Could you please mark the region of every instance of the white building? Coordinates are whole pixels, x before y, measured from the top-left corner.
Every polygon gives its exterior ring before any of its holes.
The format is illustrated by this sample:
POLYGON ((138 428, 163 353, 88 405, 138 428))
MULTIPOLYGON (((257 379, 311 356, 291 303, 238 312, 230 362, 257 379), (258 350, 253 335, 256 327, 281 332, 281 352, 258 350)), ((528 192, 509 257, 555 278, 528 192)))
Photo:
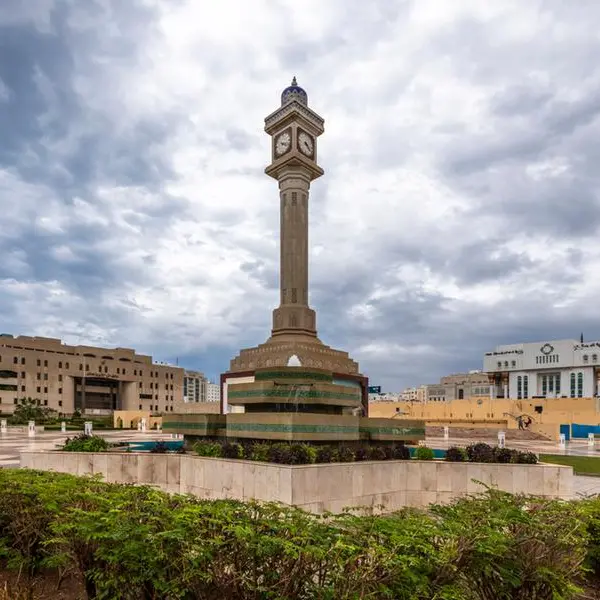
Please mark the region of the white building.
POLYGON ((484 370, 489 376, 492 383, 490 395, 497 398, 527 398, 544 397, 549 398, 564 397, 592 397, 598 395, 600 371, 600 342, 582 342, 574 340, 555 340, 551 341, 498 346, 493 352, 487 352, 484 357, 484 370))
POLYGON ((220 385, 212 383, 207 383, 206 390, 206 402, 220 402, 221 398, 220 391, 220 385))

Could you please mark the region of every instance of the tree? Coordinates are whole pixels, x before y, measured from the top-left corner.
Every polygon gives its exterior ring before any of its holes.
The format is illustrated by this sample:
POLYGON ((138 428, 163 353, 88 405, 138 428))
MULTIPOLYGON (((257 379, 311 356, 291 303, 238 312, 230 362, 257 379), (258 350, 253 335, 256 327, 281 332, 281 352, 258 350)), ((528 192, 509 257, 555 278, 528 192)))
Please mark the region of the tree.
POLYGON ((24 424, 30 421, 34 421, 38 423, 43 423, 56 417, 56 411, 46 407, 39 406, 39 399, 29 398, 22 398, 10 418, 11 424, 24 424))

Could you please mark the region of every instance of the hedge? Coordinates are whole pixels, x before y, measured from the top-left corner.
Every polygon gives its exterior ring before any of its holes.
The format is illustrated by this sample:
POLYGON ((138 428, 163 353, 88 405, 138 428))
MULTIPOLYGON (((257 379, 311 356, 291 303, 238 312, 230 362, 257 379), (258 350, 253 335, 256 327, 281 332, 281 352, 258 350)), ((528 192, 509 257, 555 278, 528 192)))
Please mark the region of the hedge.
POLYGON ((0 474, 0 558, 4 570, 22 571, 22 581, 31 585, 37 577, 71 573, 81 578, 88 598, 198 600, 335 599, 456 600, 573 599, 588 578, 600 574, 600 499, 565 502, 516 496, 493 490, 480 497, 460 499, 451 505, 424 511, 408 509, 387 516, 331 515, 320 517, 281 505, 201 500, 186 496, 170 495, 149 487, 104 483, 97 479, 47 472, 1 469, 0 474))

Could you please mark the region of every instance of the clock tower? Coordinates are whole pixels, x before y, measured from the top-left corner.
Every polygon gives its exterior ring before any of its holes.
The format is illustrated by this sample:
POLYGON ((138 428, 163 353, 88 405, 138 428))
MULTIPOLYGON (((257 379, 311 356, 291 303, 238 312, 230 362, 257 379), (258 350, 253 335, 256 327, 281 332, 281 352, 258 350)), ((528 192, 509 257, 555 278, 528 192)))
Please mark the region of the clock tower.
POLYGON ((308 235, 309 223, 309 197, 311 181, 323 175, 323 170, 317 165, 317 139, 324 131, 322 118, 308 107, 307 93, 298 85, 295 76, 290 86, 285 89, 281 96, 281 107, 265 118, 265 131, 272 137, 272 162, 264 172, 278 181, 280 200, 280 306, 273 311, 272 338, 295 336, 317 338, 315 311, 309 307, 308 265, 309 245, 308 235))
POLYGON ((324 119, 308 106, 308 94, 293 78, 291 85, 283 90, 279 107, 265 118, 265 131, 271 138, 271 161, 264 172, 278 182, 280 219, 280 291, 279 306, 274 310, 271 334, 267 341, 254 348, 243 349, 231 362, 229 371, 222 376, 224 382, 236 377, 251 377, 256 370, 273 367, 287 367, 293 364, 304 367, 322 369, 360 383, 366 400, 366 378, 359 374, 358 365, 347 353, 327 346, 317 337, 316 314, 309 304, 309 199, 311 182, 325 173, 318 163, 317 140, 324 131, 324 119))

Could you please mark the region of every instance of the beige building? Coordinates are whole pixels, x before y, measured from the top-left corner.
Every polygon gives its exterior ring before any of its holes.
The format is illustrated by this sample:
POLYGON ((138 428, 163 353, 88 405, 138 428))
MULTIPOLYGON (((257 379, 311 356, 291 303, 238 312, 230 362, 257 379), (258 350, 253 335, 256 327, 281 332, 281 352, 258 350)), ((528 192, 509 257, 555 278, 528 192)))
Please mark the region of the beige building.
POLYGON ((209 384, 208 380, 203 373, 196 371, 186 370, 184 374, 183 387, 183 403, 202 403, 207 401, 207 387, 209 384))
POLYGON ((141 410, 156 413, 174 412, 173 404, 183 398, 184 369, 164 364, 155 364, 150 356, 137 354, 134 350, 125 348, 110 349, 87 346, 73 346, 62 343, 60 339, 1 334, 0 340, 0 411, 5 414, 12 413, 19 399, 29 397, 38 400, 40 404, 64 414, 71 414, 76 410, 90 414, 109 414, 115 410, 141 410))

